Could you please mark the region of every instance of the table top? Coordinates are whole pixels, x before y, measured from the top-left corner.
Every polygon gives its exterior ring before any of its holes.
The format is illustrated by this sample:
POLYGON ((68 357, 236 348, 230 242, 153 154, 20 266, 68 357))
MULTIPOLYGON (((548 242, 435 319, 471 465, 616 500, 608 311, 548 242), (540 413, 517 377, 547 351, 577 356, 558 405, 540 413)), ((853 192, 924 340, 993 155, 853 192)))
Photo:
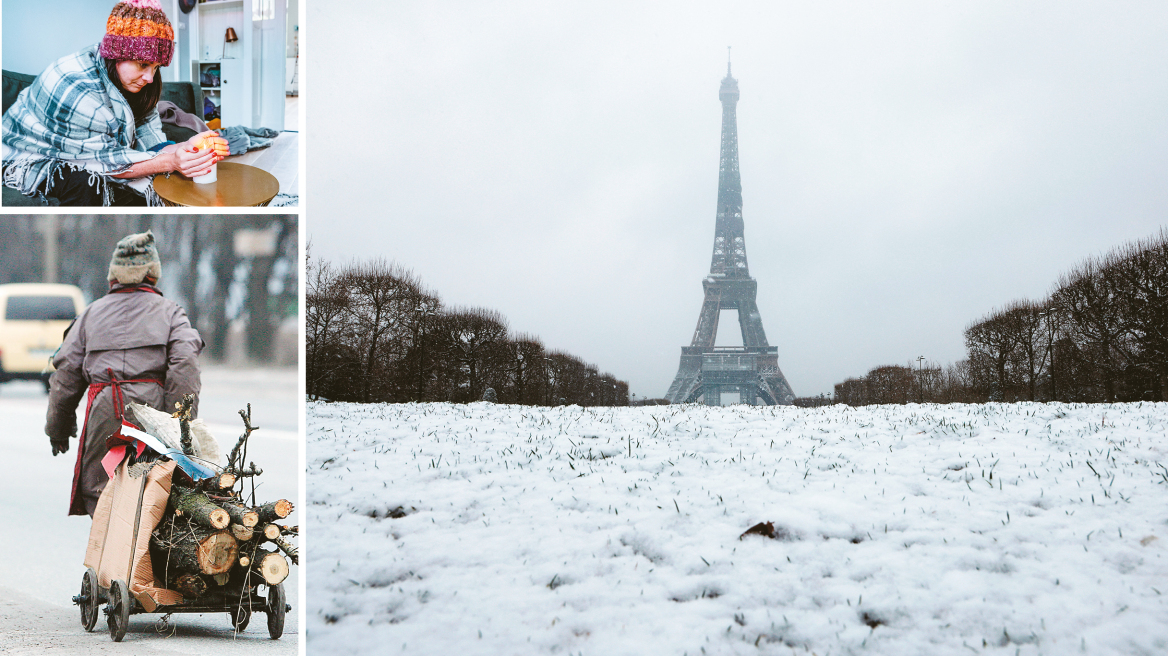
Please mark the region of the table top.
POLYGON ((154 177, 153 184, 155 192, 169 205, 207 207, 216 206, 242 207, 267 205, 279 192, 279 182, 272 174, 253 166, 239 163, 222 161, 217 164, 217 181, 206 184, 198 184, 175 171, 168 176, 159 174, 154 177))

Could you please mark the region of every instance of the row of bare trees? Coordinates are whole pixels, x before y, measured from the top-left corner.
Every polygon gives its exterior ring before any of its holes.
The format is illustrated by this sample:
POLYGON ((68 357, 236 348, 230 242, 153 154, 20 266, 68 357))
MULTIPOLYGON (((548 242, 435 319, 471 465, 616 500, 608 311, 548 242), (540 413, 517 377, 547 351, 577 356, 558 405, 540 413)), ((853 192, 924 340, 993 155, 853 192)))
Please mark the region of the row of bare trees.
POLYGON ((306 385, 310 397, 359 402, 470 402, 482 399, 487 389, 493 389, 499 402, 532 405, 628 405, 628 384, 562 351, 548 351, 536 336, 510 333, 506 319, 496 311, 477 308, 446 308, 411 271, 380 259, 340 265, 308 256, 306 292, 306 385))
POLYGON ((936 363, 922 363, 916 366, 906 365, 884 365, 873 368, 865 376, 849 379, 835 385, 832 401, 853 406, 877 404, 903 404, 911 402, 949 403, 985 401, 974 394, 970 382, 968 359, 943 367, 936 363))
POLYGON ((850 379, 835 386, 835 401, 859 406, 872 403, 1026 401, 1104 402, 1146 400, 1168 401, 1168 230, 1161 230, 1156 236, 1119 247, 1102 256, 1089 258, 1060 277, 1048 298, 1041 301, 1017 300, 971 323, 964 332, 968 358, 945 368, 935 365, 927 369, 898 366, 877 367, 861 378, 850 379))

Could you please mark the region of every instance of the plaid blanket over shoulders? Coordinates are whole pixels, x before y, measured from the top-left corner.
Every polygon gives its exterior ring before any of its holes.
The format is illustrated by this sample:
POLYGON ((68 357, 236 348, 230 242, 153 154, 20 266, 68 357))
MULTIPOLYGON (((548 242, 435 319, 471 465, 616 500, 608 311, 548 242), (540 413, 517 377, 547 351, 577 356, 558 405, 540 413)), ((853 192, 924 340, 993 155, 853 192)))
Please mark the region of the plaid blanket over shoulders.
POLYGON ((122 184, 145 196, 152 205, 161 204, 153 190, 151 177, 127 180, 110 178, 136 163, 152 159, 157 153, 147 151, 166 140, 157 111, 153 111, 141 125, 136 126, 130 106, 106 73, 103 62, 95 45, 80 52, 64 57, 50 65, 29 87, 23 90, 3 118, 3 183, 19 190, 25 195, 42 197, 52 186, 55 174, 63 167, 90 173, 90 184, 98 186, 107 205, 112 201, 109 184, 122 184))

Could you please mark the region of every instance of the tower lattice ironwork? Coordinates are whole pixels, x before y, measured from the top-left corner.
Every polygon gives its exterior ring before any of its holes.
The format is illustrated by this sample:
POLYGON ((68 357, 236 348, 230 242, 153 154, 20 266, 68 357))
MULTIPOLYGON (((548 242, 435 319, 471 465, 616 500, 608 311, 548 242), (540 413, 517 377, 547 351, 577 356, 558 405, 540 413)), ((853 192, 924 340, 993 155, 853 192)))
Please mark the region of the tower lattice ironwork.
POLYGON ((744 238, 736 111, 739 93, 737 80, 732 77, 728 62, 727 75, 721 82, 719 97, 723 106, 716 225, 710 273, 703 281, 704 299, 699 320, 689 347, 683 347, 679 370, 665 397, 672 403, 703 402, 709 405, 721 405, 724 394, 737 394, 737 401, 748 404, 787 405, 793 401, 794 395, 778 364, 777 348, 768 345, 756 301, 757 283, 749 274, 744 238), (743 347, 715 347, 720 312, 723 308, 737 310, 743 347))

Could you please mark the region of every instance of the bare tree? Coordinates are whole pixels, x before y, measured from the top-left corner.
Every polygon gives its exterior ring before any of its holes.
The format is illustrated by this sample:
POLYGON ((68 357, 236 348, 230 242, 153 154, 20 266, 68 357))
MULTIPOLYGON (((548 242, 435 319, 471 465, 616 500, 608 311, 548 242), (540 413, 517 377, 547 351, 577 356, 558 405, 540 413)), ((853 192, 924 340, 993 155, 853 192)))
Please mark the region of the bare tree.
POLYGON ((1018 324, 1018 318, 1022 307, 1018 302, 1014 302, 1001 311, 992 312, 981 320, 968 326, 965 330, 965 341, 974 375, 990 387, 990 400, 1005 401, 1010 400, 1011 387, 1010 366, 1016 355, 1016 350, 1020 347, 1023 336, 1018 324))
POLYGON ((502 396, 506 401, 522 404, 542 404, 546 396, 546 366, 544 362, 545 352, 541 341, 535 336, 523 333, 516 335, 510 343, 510 360, 508 364, 510 375, 502 396))
POLYGON ((385 384, 393 379, 388 365, 404 354, 404 345, 400 339, 404 327, 403 317, 415 308, 421 292, 420 282, 410 272, 395 264, 377 258, 367 262, 355 263, 346 266, 341 275, 343 285, 348 289, 349 299, 350 338, 355 342, 363 356, 361 376, 361 400, 371 402, 389 394, 385 384))
POLYGON ((917 397, 921 402, 941 402, 944 386, 944 380, 942 368, 938 364, 918 362, 915 369, 910 362, 909 367, 912 371, 917 397))
POLYGON ((311 243, 306 250, 306 301, 305 324, 306 384, 307 392, 313 399, 321 394, 325 385, 337 372, 340 367, 339 360, 327 361, 325 355, 327 351, 338 346, 341 322, 350 309, 349 292, 338 273, 329 262, 311 257, 311 243))
POLYGON ((1129 341, 1130 329, 1117 311, 1118 285, 1120 281, 1114 269, 1092 258, 1060 277, 1050 302, 1068 317, 1067 330, 1083 356, 1100 378, 1103 388, 1103 400, 1112 401, 1117 399, 1117 379, 1121 364, 1132 359, 1129 341))
POLYGON ((1011 365, 1023 385, 1029 401, 1036 401, 1039 382, 1045 372, 1048 352, 1046 345, 1042 306, 1023 299, 1012 304, 1006 310, 1006 325, 1017 333, 1017 343, 1013 355, 1011 365))
POLYGON ((451 391, 453 399, 465 402, 480 399, 485 386, 484 379, 494 373, 495 366, 499 365, 497 347, 505 345, 507 338, 507 324, 502 315, 492 310, 473 308, 455 310, 447 313, 439 325, 439 342, 446 355, 455 366, 456 376, 451 391))
POLYGON ((913 388, 913 373, 911 368, 898 365, 886 365, 871 369, 865 377, 866 396, 870 403, 883 404, 907 404, 911 399, 913 388))
POLYGON ((628 385, 563 352, 546 353, 541 342, 535 336, 520 334, 511 340, 505 318, 497 312, 481 308, 444 310, 439 297, 423 289, 420 281, 401 267, 378 260, 335 268, 327 262, 309 257, 307 262, 306 355, 308 393, 337 400, 404 402, 409 401, 478 401, 488 386, 496 391, 501 402, 554 404, 560 401, 592 405, 627 405, 628 385))
POLYGON ((432 388, 438 363, 437 350, 442 345, 435 340, 438 333, 436 319, 441 311, 441 300, 434 294, 419 289, 414 307, 404 315, 409 342, 406 359, 406 365, 403 374, 408 378, 402 389, 410 389, 407 400, 420 402, 432 399, 432 388))
POLYGON ((834 394, 833 399, 835 403, 845 404, 850 406, 857 407, 867 405, 868 401, 865 392, 865 380, 861 377, 859 378, 849 378, 841 383, 837 383, 834 387, 834 394))
POLYGON ((1106 275, 1112 279, 1116 292, 1114 312, 1120 316, 1120 324, 1127 328, 1127 334, 1132 343, 1131 363, 1147 372, 1150 384, 1156 388, 1154 397, 1168 402, 1168 229, 1162 229, 1157 235, 1119 248, 1108 258, 1106 275))

